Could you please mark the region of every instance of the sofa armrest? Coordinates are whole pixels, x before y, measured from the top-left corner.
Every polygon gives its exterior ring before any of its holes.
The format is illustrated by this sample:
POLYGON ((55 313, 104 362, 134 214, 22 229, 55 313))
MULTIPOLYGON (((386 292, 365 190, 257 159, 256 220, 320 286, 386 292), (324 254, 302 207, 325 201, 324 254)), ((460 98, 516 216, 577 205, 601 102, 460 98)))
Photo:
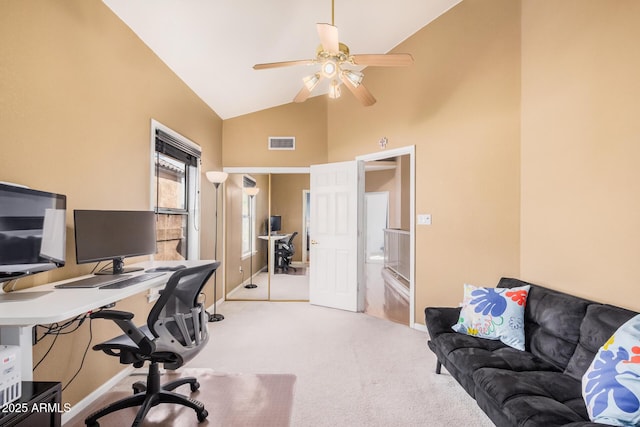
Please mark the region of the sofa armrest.
POLYGON ((425 322, 431 340, 440 334, 454 331, 450 328, 458 322, 461 307, 427 307, 425 310, 425 322))

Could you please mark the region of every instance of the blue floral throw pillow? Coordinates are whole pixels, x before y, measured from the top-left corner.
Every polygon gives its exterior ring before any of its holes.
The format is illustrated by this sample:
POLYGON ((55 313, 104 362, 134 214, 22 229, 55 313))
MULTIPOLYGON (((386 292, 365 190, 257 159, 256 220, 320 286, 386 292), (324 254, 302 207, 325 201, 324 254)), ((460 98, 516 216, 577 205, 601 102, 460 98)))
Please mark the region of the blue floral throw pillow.
POLYGON ((637 315, 619 328, 614 334, 599 350, 582 379, 582 394, 585 401, 590 419, 594 422, 620 426, 640 426, 640 315, 637 315))
POLYGON ((464 284, 464 297, 458 323, 451 327, 454 331, 487 339, 498 340, 509 346, 519 350, 525 350, 524 317, 524 311, 530 286, 525 286, 513 288, 487 288, 464 284))

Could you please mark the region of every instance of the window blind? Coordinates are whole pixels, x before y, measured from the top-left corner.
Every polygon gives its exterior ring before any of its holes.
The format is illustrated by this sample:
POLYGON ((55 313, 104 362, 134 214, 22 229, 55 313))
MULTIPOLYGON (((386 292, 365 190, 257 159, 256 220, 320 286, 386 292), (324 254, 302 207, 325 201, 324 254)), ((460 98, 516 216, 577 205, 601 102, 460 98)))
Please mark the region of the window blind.
POLYGON ((176 138, 165 132, 159 129, 155 129, 155 148, 156 152, 164 154, 181 161, 190 166, 196 166, 201 156, 201 149, 198 147, 176 138))

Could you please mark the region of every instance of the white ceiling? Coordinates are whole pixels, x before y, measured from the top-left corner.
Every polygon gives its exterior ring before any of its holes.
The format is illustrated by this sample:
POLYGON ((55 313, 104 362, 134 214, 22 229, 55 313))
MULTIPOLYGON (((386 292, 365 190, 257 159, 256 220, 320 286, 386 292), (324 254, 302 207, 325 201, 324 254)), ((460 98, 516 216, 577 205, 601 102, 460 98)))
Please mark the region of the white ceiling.
MULTIPOLYGON (((303 77, 311 73, 306 65, 257 71, 252 68, 255 63, 273 62, 313 58, 319 42, 315 24, 320 22, 331 23, 331 0, 102 0, 123 21, 206 103, 223 119, 230 118, 291 102, 301 87, 303 77)), ((340 41, 348 45, 352 54, 386 53, 462 0, 335 0, 334 24, 339 28, 340 41)))

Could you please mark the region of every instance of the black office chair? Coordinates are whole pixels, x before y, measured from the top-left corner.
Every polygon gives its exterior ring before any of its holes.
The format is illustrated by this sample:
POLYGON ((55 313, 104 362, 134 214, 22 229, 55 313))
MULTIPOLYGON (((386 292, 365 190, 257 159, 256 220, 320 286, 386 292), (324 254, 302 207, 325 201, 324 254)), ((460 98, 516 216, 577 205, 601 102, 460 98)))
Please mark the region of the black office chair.
POLYGON ((298 233, 297 231, 292 234, 287 242, 279 244, 276 250, 276 256, 278 260, 278 269, 282 269, 283 272, 288 272, 289 268, 297 272, 297 269, 291 265, 292 259, 295 252, 295 247, 293 241, 298 233))
POLYGON ((132 321, 133 313, 116 310, 104 310, 92 314, 91 319, 103 318, 112 320, 123 330, 124 334, 110 340, 94 346, 93 350, 102 351, 109 355, 119 357, 122 364, 131 364, 137 368, 142 367, 146 361, 150 362, 146 384, 140 381, 133 385, 134 394, 117 401, 85 418, 85 424, 90 427, 99 427, 98 419, 110 413, 129 407, 141 406, 132 426, 138 426, 151 408, 161 403, 173 403, 186 406, 195 410, 199 423, 209 415, 203 403, 173 392, 174 388, 189 383, 192 393, 201 387, 196 378, 191 377, 179 379, 161 386, 158 363, 163 363, 165 369, 175 370, 191 359, 202 349, 209 339, 207 317, 203 304, 198 302, 201 290, 219 265, 219 261, 205 265, 182 269, 173 273, 149 314, 146 326, 136 327, 132 321))

